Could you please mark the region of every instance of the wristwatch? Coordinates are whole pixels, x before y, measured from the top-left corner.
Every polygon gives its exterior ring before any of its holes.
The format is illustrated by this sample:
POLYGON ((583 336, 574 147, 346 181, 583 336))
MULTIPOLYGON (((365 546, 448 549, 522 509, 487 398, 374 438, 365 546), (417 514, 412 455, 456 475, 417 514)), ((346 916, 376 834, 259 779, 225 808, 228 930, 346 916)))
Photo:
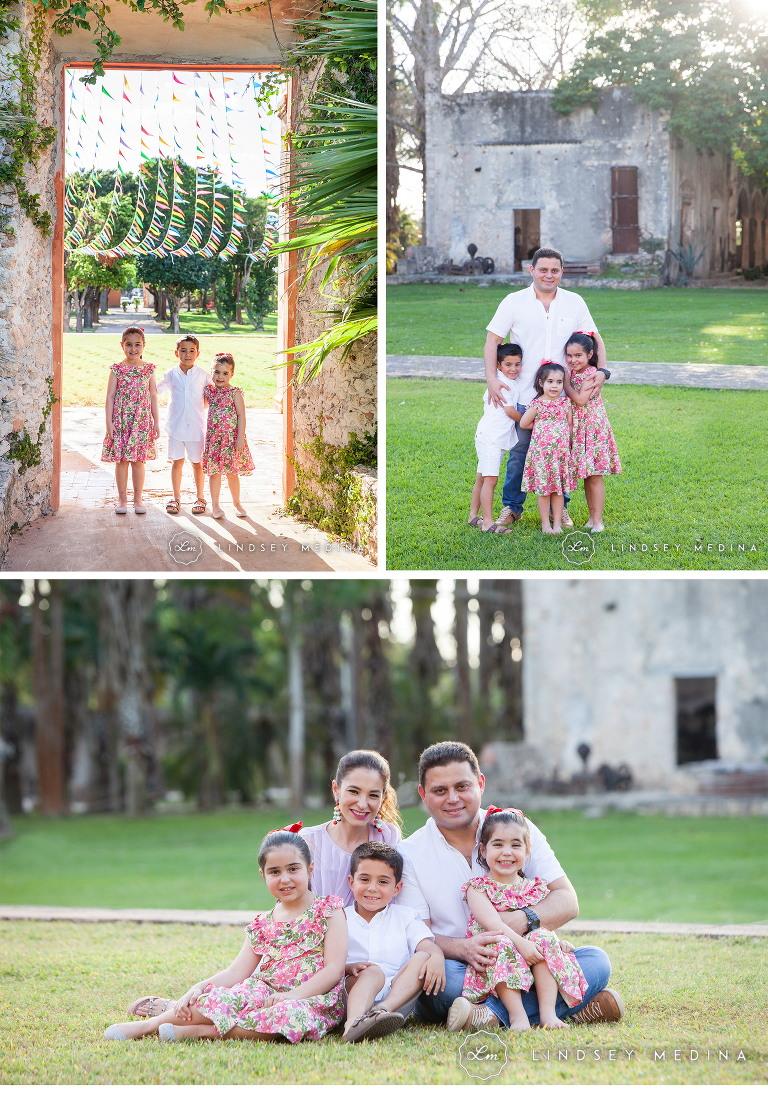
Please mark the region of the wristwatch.
POLYGON ((529 908, 522 909, 528 921, 528 927, 525 933, 527 934, 534 930, 538 929, 540 926, 540 921, 538 916, 529 908))
POLYGON ((606 379, 610 379, 611 373, 608 369, 602 367, 598 367, 596 371, 601 371, 605 374, 606 378, 606 379))

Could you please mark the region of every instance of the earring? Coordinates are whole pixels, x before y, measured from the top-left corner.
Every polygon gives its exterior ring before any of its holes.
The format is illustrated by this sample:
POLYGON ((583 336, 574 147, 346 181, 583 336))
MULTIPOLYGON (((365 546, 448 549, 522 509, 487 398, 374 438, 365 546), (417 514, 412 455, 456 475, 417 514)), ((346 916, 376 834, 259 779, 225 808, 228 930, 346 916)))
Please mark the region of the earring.
POLYGON ((383 831, 383 825, 381 817, 381 809, 380 807, 374 818, 373 822, 373 826, 379 831, 383 831))
POLYGON ((335 800, 334 809, 332 816, 332 822, 334 825, 339 823, 341 819, 341 813, 338 800, 335 800))

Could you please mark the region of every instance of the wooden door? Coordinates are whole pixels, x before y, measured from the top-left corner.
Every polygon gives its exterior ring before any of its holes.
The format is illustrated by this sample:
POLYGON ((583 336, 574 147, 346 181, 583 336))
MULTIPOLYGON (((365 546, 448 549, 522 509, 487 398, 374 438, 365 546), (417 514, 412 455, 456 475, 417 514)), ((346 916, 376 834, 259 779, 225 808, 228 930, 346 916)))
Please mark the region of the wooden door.
POLYGON ((634 166, 617 166, 611 168, 612 192, 612 212, 613 250, 614 254, 629 253, 637 253, 639 248, 638 185, 638 168, 634 166))

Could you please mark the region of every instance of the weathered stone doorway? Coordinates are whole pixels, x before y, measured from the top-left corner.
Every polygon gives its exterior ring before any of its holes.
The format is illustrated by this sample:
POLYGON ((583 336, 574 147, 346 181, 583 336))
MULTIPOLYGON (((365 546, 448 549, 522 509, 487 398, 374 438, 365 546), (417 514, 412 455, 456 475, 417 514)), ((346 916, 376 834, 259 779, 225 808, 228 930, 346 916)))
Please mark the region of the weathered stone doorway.
POLYGON ((540 246, 541 231, 540 226, 541 209, 536 208, 514 209, 514 229, 515 271, 521 271, 527 268, 530 258, 540 246))

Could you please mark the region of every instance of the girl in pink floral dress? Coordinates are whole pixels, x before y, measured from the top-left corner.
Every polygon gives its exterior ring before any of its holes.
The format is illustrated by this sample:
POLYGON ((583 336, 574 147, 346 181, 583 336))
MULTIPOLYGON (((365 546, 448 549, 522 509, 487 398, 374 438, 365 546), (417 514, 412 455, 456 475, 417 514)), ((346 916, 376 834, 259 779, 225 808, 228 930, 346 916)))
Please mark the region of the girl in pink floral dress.
POLYGON ((562 531, 564 496, 575 488, 571 454, 572 414, 570 401, 562 397, 565 374, 563 367, 555 362, 544 362, 533 379, 537 395, 520 420, 520 429, 533 429, 522 478, 522 489, 536 493, 543 533, 558 534, 562 531), (550 526, 550 508, 553 516, 550 526))
POLYGON ((218 519, 225 515, 220 505, 221 474, 226 474, 236 515, 243 518, 248 514, 241 508, 239 475, 249 475, 255 469, 245 436, 246 417, 242 389, 230 386, 235 367, 233 356, 228 353, 215 354, 212 366, 213 384, 205 388, 205 401, 208 408, 207 428, 203 461, 203 472, 209 476, 213 516, 218 519))
POLYGON ((566 346, 566 355, 570 374, 565 381, 565 390, 574 405, 573 416, 574 426, 573 447, 574 473, 577 479, 583 479, 586 499, 590 515, 586 527, 595 533, 603 530, 603 512, 605 500, 605 486, 603 476, 621 473, 622 469, 614 437, 599 390, 594 394, 582 390, 585 381, 596 373, 597 354, 595 341, 590 333, 574 332, 566 346))
POLYGON ((106 402, 106 431, 101 460, 116 463, 115 474, 119 500, 115 512, 119 515, 127 514, 127 486, 129 464, 132 472, 134 510, 139 516, 147 513, 142 501, 146 460, 156 459, 155 439, 159 436, 159 407, 155 380, 153 374, 155 366, 142 360, 145 343, 144 332, 140 327, 127 327, 121 341, 124 357, 122 361, 111 366, 106 402))
POLYGON ((270 833, 262 843, 258 858, 259 870, 277 903, 272 911, 259 914, 246 929, 246 941, 229 968, 197 983, 182 998, 156 1017, 110 1026, 105 1032, 106 1039, 127 1040, 158 1032, 163 1041, 209 1037, 267 1040, 283 1037, 293 1043, 303 1040, 318 1040, 344 1018, 343 990, 348 937, 341 897, 315 896, 309 887, 312 864, 308 844, 295 830, 298 826, 270 833))
POLYGON ((491 809, 487 812, 479 837, 478 861, 489 868, 489 876, 472 878, 461 888, 471 913, 466 937, 486 931, 506 934, 509 940, 498 944, 496 960, 481 973, 467 965, 462 996, 452 1004, 448 1017, 448 1029, 461 1029, 466 1018, 467 1002, 481 1003, 491 994, 496 995, 508 1010, 511 1029, 528 1030, 530 1023, 522 1002, 521 991, 527 991, 535 984, 542 1026, 562 1029, 567 1025, 557 1017, 555 1010, 558 992, 571 1008, 581 1002, 588 985, 570 944, 559 941, 554 932, 539 927, 522 937, 504 923, 499 912, 534 906, 548 894, 547 882, 540 878, 526 879, 521 870, 531 847, 530 831, 523 813, 514 809, 491 809))

